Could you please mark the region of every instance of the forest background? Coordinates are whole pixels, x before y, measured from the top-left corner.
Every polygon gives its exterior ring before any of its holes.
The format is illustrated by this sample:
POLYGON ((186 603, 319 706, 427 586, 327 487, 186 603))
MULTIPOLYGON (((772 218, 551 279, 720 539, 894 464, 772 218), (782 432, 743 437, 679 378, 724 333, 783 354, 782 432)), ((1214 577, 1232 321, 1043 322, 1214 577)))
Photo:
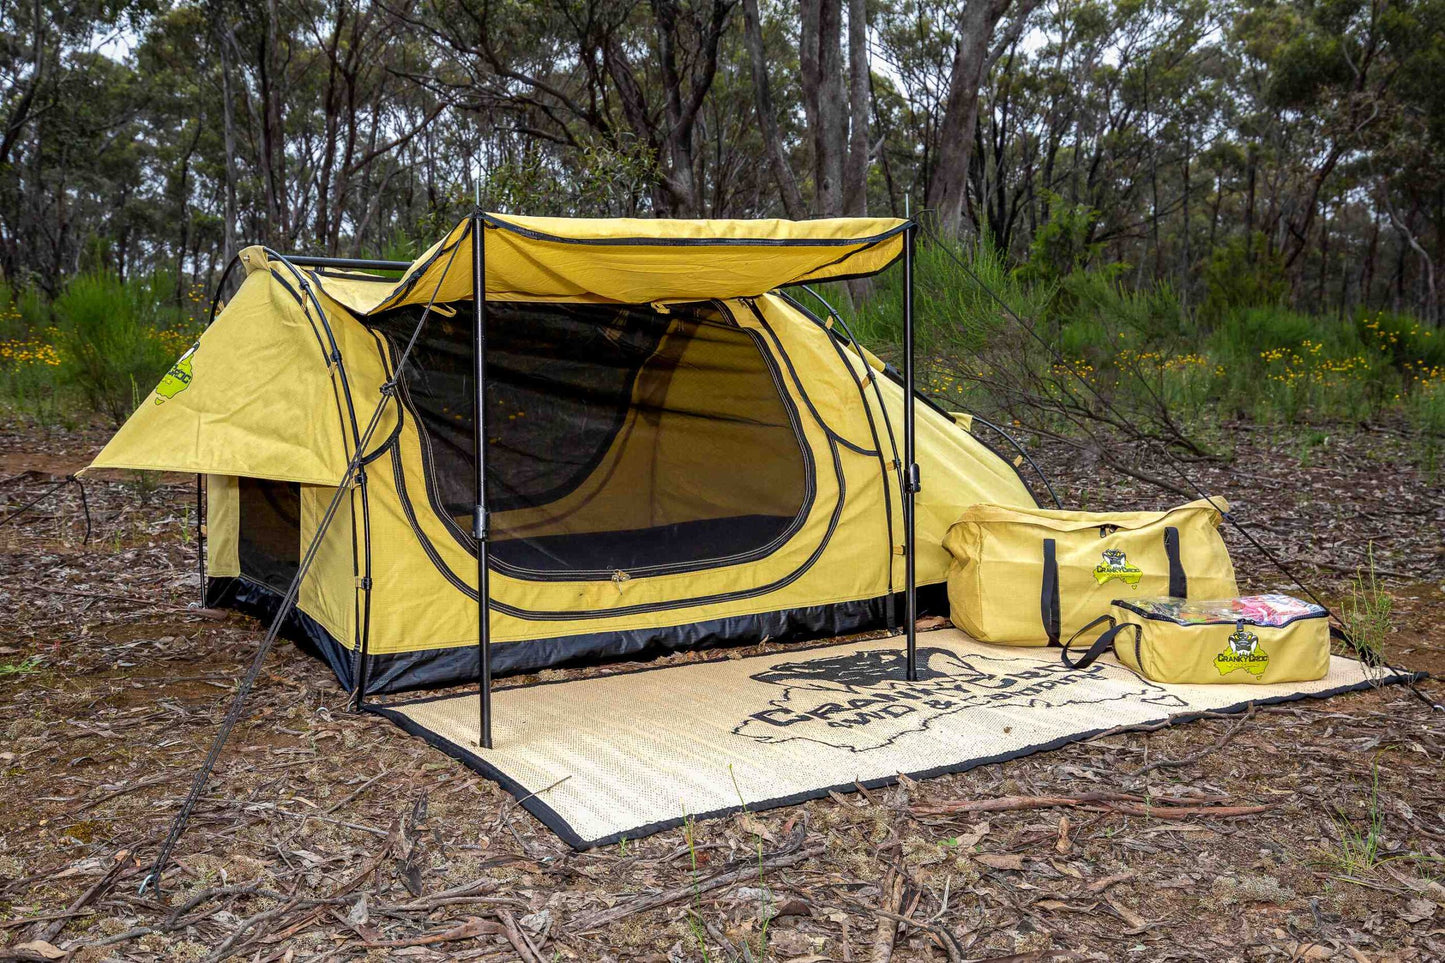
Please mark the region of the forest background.
MULTIPOLYGON (((44 424, 123 418, 203 326, 221 270, 239 247, 258 242, 286 252, 410 259, 471 209, 580 216, 785 217, 915 213, 927 226, 917 282, 928 391, 1026 435, 1086 449, 1115 468, 1140 475, 1140 440, 1187 458, 1228 459, 1227 424, 1300 424, 1301 459, 1343 424, 1406 434, 1425 472, 1435 474, 1445 425, 1445 353, 1439 273, 1445 259, 1445 0, 385 0, 141 0, 5 0, 0 16, 0 395, 13 414, 44 424)), ((897 357, 900 281, 894 275, 821 292, 880 355, 897 357)))

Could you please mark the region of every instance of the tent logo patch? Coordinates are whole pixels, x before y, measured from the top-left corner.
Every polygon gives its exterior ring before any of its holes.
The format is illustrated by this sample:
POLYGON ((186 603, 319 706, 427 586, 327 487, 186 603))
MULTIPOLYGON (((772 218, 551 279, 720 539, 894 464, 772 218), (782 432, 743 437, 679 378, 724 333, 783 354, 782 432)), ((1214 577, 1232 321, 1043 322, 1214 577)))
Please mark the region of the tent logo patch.
POLYGON ((1119 549, 1104 549, 1102 553, 1102 560, 1093 570, 1094 577, 1101 587, 1116 578, 1132 586, 1137 586, 1142 578, 1142 570, 1128 562, 1125 551, 1119 549))
POLYGON ((191 346, 172 366, 156 387, 154 403, 158 405, 174 397, 189 386, 193 377, 193 356, 198 347, 198 342, 191 346))
POLYGON ((1240 625, 1229 637, 1227 647, 1214 658, 1213 663, 1222 676, 1241 669, 1257 677, 1262 675, 1268 666, 1269 656, 1261 647, 1257 635, 1240 625))
POLYGON ((965 655, 940 647, 918 648, 918 681, 906 680, 906 655, 894 648, 775 663, 750 679, 778 687, 782 691, 734 728, 732 734, 772 745, 800 739, 856 753, 887 747, 910 733, 922 732, 939 719, 973 708, 1048 708, 1137 700, 1174 709, 1184 703, 1162 688, 1137 677, 1119 680, 1098 664, 1081 671, 1034 659, 965 655))

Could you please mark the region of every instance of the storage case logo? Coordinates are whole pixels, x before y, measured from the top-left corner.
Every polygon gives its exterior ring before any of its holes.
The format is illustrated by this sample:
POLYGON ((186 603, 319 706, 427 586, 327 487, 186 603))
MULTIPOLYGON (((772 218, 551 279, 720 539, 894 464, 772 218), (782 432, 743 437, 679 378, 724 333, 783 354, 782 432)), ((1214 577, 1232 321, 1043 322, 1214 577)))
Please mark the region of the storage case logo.
POLYGON ((777 687, 782 691, 733 729, 733 734, 772 745, 800 739, 856 753, 882 748, 911 733, 922 732, 938 720, 970 709, 1034 707, 1046 710, 1069 705, 1094 705, 1134 699, 1174 709, 1185 704, 1162 688, 1132 675, 1126 681, 1109 675, 1101 664, 1080 671, 1032 658, 962 654, 940 647, 919 647, 917 681, 906 680, 904 653, 895 648, 778 662, 750 678, 777 687))
POLYGON ((1239 625, 1229 638, 1227 648, 1215 657, 1214 664, 1222 676, 1241 668, 1255 676, 1262 676, 1268 665, 1269 656, 1260 646, 1258 636, 1239 625))
POLYGON ((1102 553, 1102 561, 1093 569, 1093 574, 1100 587, 1115 579, 1120 580, 1131 586, 1139 584, 1143 574, 1140 568, 1129 563, 1125 552, 1120 549, 1104 549, 1102 553))
POLYGON ((180 357, 161 380, 155 390, 156 396, 154 403, 158 405, 174 397, 189 386, 193 377, 193 356, 198 347, 198 341, 180 357))

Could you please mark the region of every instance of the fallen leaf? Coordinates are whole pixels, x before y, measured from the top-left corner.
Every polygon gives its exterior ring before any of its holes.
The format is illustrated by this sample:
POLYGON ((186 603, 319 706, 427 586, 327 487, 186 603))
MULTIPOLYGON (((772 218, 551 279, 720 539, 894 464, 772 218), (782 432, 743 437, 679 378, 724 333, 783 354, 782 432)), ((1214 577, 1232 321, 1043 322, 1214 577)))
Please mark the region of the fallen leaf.
POLYGON ((976 854, 973 858, 980 863, 992 869, 1001 870, 1021 871, 1023 867, 1023 856, 1018 854, 998 854, 986 853, 984 854, 976 854))
POLYGON ((68 954, 45 940, 34 940, 10 947, 7 952, 18 959, 58 960, 63 958, 68 954))
POLYGON ((1108 904, 1120 918, 1130 925, 1134 931, 1142 931, 1148 929, 1152 924, 1127 907, 1107 895, 1105 899, 1108 904))
POLYGON ((961 850, 970 852, 990 831, 990 824, 986 821, 982 821, 973 825, 964 833, 955 838, 954 844, 961 850))
POLYGON ((1419 898, 1409 900, 1405 909, 1400 912, 1400 918, 1409 923, 1419 923, 1432 919, 1435 915, 1437 908, 1436 904, 1431 900, 1419 898))
POLYGON ((1126 871, 1101 878, 1088 884, 1086 888, 1089 892, 1100 892, 1118 883, 1134 878, 1136 874, 1131 871, 1126 871))

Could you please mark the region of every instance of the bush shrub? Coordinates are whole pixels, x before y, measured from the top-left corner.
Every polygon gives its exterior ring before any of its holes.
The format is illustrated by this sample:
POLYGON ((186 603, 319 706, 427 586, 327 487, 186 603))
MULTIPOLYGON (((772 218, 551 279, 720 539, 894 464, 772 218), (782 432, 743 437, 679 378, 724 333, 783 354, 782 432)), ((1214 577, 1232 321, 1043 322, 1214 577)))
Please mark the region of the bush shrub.
POLYGON ((176 358, 176 342, 187 343, 186 337, 176 337, 193 323, 180 309, 167 304, 174 291, 174 282, 163 274, 126 281, 106 271, 76 275, 54 302, 62 376, 73 386, 93 409, 120 425, 176 358))

